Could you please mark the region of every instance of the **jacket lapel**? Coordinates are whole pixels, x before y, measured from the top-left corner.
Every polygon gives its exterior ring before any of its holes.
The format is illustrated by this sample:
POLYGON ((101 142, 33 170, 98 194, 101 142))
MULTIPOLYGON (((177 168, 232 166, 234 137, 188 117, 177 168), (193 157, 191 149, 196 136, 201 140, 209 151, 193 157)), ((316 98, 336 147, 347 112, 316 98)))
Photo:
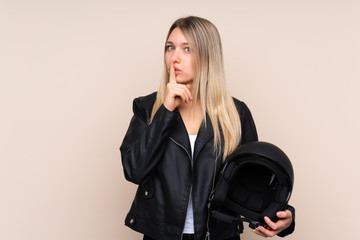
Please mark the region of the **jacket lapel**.
POLYGON ((176 113, 180 115, 179 116, 177 119, 177 122, 174 126, 170 135, 170 139, 176 143, 178 145, 184 149, 187 153, 191 161, 191 149, 189 137, 185 126, 183 121, 181 117, 179 112, 176 113))
MULTIPOLYGON (((170 139, 180 146, 181 147, 186 151, 190 159, 191 159, 191 149, 189 137, 186 128, 182 119, 180 115, 177 119, 178 122, 175 124, 170 135, 170 139)), ((212 139, 214 134, 213 129, 210 118, 209 117, 207 113, 206 115, 206 126, 204 122, 203 122, 200 127, 195 143, 194 155, 193 155, 195 160, 198 154, 207 142, 212 139)))
POLYGON ((197 136, 195 143, 194 155, 194 159, 196 159, 198 154, 207 142, 212 139, 214 134, 213 129, 210 118, 209 117, 207 113, 206 116, 206 126, 204 122, 202 123, 197 136))

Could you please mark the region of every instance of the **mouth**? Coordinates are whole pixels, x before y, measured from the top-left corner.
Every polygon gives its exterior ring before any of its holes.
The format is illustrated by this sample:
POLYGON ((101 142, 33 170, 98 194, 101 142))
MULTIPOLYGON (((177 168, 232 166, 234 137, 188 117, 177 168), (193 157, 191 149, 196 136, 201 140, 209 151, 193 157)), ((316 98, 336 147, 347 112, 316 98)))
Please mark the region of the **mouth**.
POLYGON ((176 67, 174 67, 175 74, 179 74, 181 71, 182 70, 176 67))

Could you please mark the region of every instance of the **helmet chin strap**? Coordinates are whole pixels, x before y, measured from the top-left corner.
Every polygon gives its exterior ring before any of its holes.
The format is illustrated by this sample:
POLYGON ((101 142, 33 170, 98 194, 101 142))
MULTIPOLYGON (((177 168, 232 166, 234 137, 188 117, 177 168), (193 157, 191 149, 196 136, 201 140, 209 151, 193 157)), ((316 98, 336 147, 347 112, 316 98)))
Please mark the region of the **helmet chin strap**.
POLYGON ((229 223, 233 223, 248 222, 251 229, 255 229, 260 226, 264 227, 266 229, 271 231, 272 229, 266 224, 261 223, 250 218, 242 216, 238 217, 234 217, 230 215, 225 214, 216 210, 212 210, 211 212, 213 217, 219 220, 229 223))
POLYGON ((259 222, 246 217, 242 217, 238 218, 239 220, 244 221, 249 223, 249 227, 252 229, 256 229, 257 227, 261 226, 270 231, 273 230, 266 224, 262 224, 259 222))

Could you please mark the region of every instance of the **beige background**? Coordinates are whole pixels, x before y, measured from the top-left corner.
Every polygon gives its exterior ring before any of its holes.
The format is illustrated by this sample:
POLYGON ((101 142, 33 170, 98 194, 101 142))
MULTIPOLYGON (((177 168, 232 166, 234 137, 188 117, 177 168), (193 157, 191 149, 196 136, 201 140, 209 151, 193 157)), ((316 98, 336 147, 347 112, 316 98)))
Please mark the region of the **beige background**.
MULTIPOLYGON (((118 149, 132 116, 131 105, 133 98, 157 90, 162 68, 162 50, 167 30, 176 18, 193 14, 207 18, 215 24, 222 35, 228 84, 234 96, 246 102, 253 113, 261 140, 269 141, 281 147, 291 157, 295 170, 295 189, 290 203, 296 207, 297 232, 287 238, 296 240, 311 239, 358 239, 359 193, 360 173, 359 152, 360 116, 359 110, 360 50, 360 2, 356 0, 302 0, 164 1, 53 0, 0 0, 0 240, 90 240, 141 239, 141 235, 123 226, 123 221, 132 201, 136 186, 124 180, 118 149)), ((249 240, 262 239, 248 231, 242 237, 249 240)))

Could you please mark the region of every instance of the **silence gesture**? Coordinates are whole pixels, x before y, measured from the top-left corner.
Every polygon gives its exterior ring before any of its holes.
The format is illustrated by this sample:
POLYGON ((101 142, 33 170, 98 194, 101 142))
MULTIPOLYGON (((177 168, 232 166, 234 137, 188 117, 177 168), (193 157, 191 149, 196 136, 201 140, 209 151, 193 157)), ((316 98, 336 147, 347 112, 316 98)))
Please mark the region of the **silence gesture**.
POLYGON ((170 62, 169 77, 169 81, 167 85, 167 89, 164 102, 164 105, 168 110, 173 111, 182 103, 183 103, 187 104, 191 102, 192 98, 192 96, 190 90, 190 85, 181 84, 177 83, 176 79, 174 62, 172 61, 170 62))

